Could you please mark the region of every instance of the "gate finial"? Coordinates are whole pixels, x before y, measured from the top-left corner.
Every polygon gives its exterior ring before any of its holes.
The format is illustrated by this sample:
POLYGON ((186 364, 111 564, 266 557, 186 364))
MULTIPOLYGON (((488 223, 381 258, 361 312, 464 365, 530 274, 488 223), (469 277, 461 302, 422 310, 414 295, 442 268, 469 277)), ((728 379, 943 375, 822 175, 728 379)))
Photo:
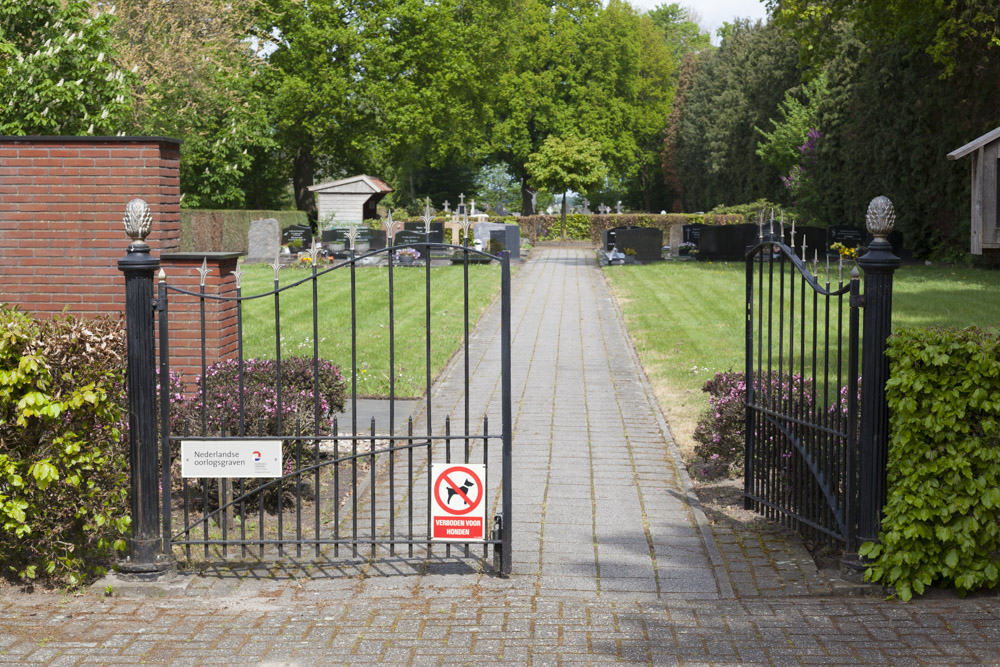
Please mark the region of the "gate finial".
POLYGON ((893 231, 895 218, 895 212, 891 201, 886 196, 878 196, 871 200, 866 215, 866 223, 867 229, 873 236, 877 240, 886 241, 889 234, 893 231))
POLYGON ((146 202, 142 199, 137 198, 129 201, 126 206, 123 221, 126 233, 132 240, 132 247, 136 249, 149 248, 145 241, 151 229, 151 212, 146 202))

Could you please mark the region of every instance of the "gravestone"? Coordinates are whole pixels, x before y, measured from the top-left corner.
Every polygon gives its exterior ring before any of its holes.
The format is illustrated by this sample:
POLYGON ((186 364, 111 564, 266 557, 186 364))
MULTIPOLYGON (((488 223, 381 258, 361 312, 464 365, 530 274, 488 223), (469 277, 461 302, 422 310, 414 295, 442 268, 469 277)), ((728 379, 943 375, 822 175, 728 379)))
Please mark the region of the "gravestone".
POLYGON ((683 235, 682 242, 693 243, 697 246, 700 240, 701 230, 706 225, 698 223, 696 224, 689 224, 683 225, 683 235))
POLYGON ((623 226, 607 230, 603 234, 603 243, 605 251, 610 251, 613 245, 619 251, 624 253, 627 248, 637 251, 635 257, 638 262, 650 262, 662 260, 663 233, 660 229, 648 227, 641 227, 623 226))
POLYGON ((698 260, 740 260, 745 258, 747 247, 756 244, 758 240, 758 226, 754 224, 739 224, 735 225, 707 225, 700 230, 698 260))
POLYGON ((393 243, 394 247, 409 247, 418 250, 423 257, 427 249, 426 246, 426 234, 413 230, 404 229, 396 232, 393 243))
POLYGON ((837 257, 837 251, 832 249, 832 245, 839 243, 848 248, 855 248, 864 244, 867 231, 859 227, 839 226, 832 226, 827 229, 826 243, 825 248, 828 254, 832 257, 837 257))
POLYGON ((425 226, 423 222, 408 222, 404 224, 404 230, 418 232, 421 236, 421 241, 428 241, 434 243, 444 243, 444 224, 441 222, 431 222, 429 238, 425 235, 425 226))
POLYGON ((321 240, 323 244, 338 243, 347 244, 348 230, 349 229, 343 228, 324 229, 321 234, 321 240))
POLYGON ((504 217, 511 215, 511 214, 504 206, 502 202, 499 202, 494 210, 497 216, 504 217))
POLYGON ((281 236, 282 244, 295 245, 299 247, 303 250, 308 250, 312 244, 312 232, 310 227, 306 225, 294 225, 284 229, 281 236))
POLYGON ((278 220, 271 218, 251 222, 248 234, 248 249, 246 263, 272 263, 281 250, 279 227, 278 220))
POLYGON ((499 250, 508 250, 512 259, 520 259, 520 230, 519 225, 499 223, 479 222, 473 228, 474 239, 480 241, 484 250, 489 252, 490 241, 496 240, 499 245, 499 250))
POLYGON ((593 214, 589 208, 590 200, 584 197, 582 201, 583 207, 582 213, 588 215, 593 214))

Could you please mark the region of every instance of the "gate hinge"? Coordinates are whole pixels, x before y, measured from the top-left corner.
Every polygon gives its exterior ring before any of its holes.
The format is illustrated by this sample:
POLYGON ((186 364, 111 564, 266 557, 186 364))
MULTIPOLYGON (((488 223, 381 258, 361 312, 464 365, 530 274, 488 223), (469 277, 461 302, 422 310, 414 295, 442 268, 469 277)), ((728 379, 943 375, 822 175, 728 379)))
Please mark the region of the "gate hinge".
POLYGON ((852 295, 849 303, 850 307, 857 308, 864 308, 866 304, 865 295, 861 294, 856 296, 852 295))

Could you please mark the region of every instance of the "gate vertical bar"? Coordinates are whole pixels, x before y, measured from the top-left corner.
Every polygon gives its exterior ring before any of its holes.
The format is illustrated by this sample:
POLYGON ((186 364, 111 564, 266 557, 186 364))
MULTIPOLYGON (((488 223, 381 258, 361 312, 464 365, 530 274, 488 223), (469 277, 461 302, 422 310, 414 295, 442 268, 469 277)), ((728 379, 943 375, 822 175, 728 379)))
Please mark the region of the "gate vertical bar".
POLYGON ((159 332, 160 376, 160 447, 162 507, 162 548, 165 553, 172 553, 171 544, 171 517, 170 434, 170 408, 171 390, 170 383, 166 276, 160 268, 158 279, 158 294, 156 304, 159 332))
POLYGON ((888 447, 888 409, 885 392, 886 383, 889 377, 889 366, 885 351, 887 338, 891 330, 891 318, 893 275, 901 260, 894 255, 887 237, 894 227, 895 215, 891 201, 881 195, 870 202, 866 216, 867 229, 874 237, 868 252, 857 261, 864 271, 865 291, 865 306, 862 349, 861 426, 860 442, 858 539, 862 541, 877 540, 882 511, 886 498, 886 470, 888 447))
POLYGON ((847 454, 847 461, 844 484, 844 502, 843 507, 846 531, 845 538, 846 550, 857 551, 857 481, 858 407, 859 327, 859 311, 861 303, 860 292, 860 274, 856 266, 851 273, 851 294, 849 322, 848 401, 848 417, 846 450, 847 454))
POLYGON ((147 203, 140 199, 133 199, 127 203, 123 221, 127 234, 132 240, 125 257, 118 262, 118 268, 124 273, 126 290, 127 381, 129 400, 130 467, 132 499, 132 537, 127 561, 120 566, 119 572, 137 578, 155 578, 169 568, 169 560, 164 553, 160 531, 159 474, 157 462, 157 408, 153 279, 160 261, 150 255, 150 247, 144 242, 151 225, 151 216, 147 203))
POLYGON ((745 432, 746 442, 744 456, 744 508, 748 510, 752 509, 752 503, 750 499, 751 489, 755 474, 754 456, 755 458, 754 425, 755 412, 751 407, 755 401, 753 370, 753 290, 754 264, 758 255, 752 251, 746 258, 746 282, 745 291, 746 295, 745 330, 745 384, 746 388, 745 401, 745 432))
POLYGON ((502 413, 502 459, 503 491, 502 510, 503 514, 501 574, 511 573, 512 553, 512 412, 511 395, 512 391, 511 372, 511 295, 510 272, 510 252, 505 250, 502 257, 501 286, 501 317, 502 413))

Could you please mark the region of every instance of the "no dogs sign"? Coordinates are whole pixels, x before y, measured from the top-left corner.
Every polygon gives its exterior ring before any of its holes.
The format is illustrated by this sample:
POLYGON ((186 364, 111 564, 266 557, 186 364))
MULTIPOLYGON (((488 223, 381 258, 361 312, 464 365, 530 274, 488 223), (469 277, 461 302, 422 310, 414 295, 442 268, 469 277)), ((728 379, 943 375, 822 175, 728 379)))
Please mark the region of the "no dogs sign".
POLYGON ((486 513, 485 488, 486 468, 481 464, 432 464, 431 525, 431 536, 433 540, 446 541, 481 541, 485 539, 486 513))

